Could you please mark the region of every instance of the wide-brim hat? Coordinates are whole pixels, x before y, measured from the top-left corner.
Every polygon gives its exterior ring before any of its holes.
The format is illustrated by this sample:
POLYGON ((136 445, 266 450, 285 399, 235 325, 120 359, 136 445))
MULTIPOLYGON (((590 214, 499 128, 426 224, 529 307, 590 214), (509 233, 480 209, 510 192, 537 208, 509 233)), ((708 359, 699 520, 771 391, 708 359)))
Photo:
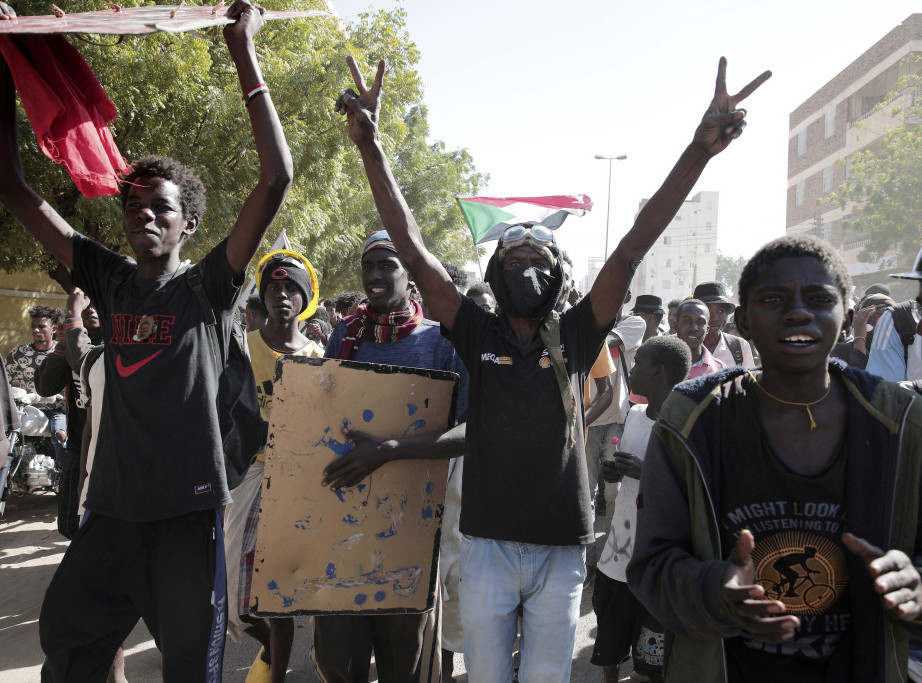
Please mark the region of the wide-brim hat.
POLYGON ((885 305, 891 307, 897 305, 892 298, 880 293, 876 293, 870 294, 862 298, 855 308, 855 311, 858 311, 869 306, 885 305))
POLYGON ((922 250, 920 250, 918 254, 912 271, 908 272, 891 274, 889 277, 894 278, 922 280, 922 250))
POLYGON ((706 304, 715 303, 723 304, 733 309, 737 308, 729 298, 726 286, 719 282, 711 281, 699 283, 695 288, 693 294, 693 298, 701 301, 706 304))
POLYGON ((634 314, 641 313, 650 313, 664 315, 665 311, 663 307, 663 303, 660 297, 653 295, 638 295, 635 300, 634 306, 631 312, 634 314))

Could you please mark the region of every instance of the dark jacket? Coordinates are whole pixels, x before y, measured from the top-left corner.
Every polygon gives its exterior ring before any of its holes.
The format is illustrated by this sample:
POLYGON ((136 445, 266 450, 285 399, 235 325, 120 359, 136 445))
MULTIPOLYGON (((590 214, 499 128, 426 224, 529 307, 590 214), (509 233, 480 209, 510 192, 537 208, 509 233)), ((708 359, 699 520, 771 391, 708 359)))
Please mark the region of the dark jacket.
MULTIPOLYGON (((631 590, 667 630, 666 681, 726 681, 723 638, 736 637, 741 630, 724 604, 720 593, 725 562, 721 552, 718 527, 720 458, 733 456, 720 448, 721 420, 733 384, 741 382, 746 371, 734 368, 679 385, 664 405, 649 444, 641 484, 637 537, 627 576, 631 590)), ((846 478, 847 530, 879 547, 902 550, 921 567, 919 501, 922 476, 922 400, 910 391, 833 360, 829 370, 841 379, 847 390, 848 414, 846 438, 849 445, 846 478)), ((862 559, 847 552, 852 623, 851 638, 855 646, 841 642, 829 666, 828 681, 905 681, 908 663, 907 628, 918 634, 919 628, 885 614, 862 559)))

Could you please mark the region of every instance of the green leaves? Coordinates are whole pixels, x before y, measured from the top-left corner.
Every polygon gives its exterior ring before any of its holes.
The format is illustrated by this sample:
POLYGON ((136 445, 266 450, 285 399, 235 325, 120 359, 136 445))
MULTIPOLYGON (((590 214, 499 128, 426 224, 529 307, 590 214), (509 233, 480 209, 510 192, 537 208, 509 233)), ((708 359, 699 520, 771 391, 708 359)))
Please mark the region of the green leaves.
MULTIPOLYGON (((899 254, 902 260, 913 258, 918 251, 922 234, 922 130, 919 125, 922 106, 909 100, 908 104, 892 108, 891 115, 905 118, 906 125, 891 129, 866 149, 848 158, 846 182, 828 199, 852 214, 842 223, 846 230, 866 236, 870 241, 858 256, 864 261, 873 261, 892 252, 899 254)), ((919 92, 919 76, 911 76, 900 80, 901 95, 915 88, 917 100, 919 92)))
MULTIPOLYGON (((380 129, 384 144, 430 249, 441 259, 463 262, 472 249, 468 232, 453 197, 474 194, 485 182, 466 150, 447 150, 442 142, 430 142, 421 78, 416 69, 420 54, 407 32, 405 9, 364 13, 355 25, 342 26, 332 18, 267 22, 256 38, 260 64, 284 127, 294 162, 295 176, 291 193, 255 261, 264 254, 282 229, 314 265, 321 278, 321 297, 358 287, 359 250, 366 234, 381 227, 358 153, 348 138, 345 121, 333 112, 334 101, 352 81, 344 58, 351 53, 366 73, 373 73, 380 58, 388 61, 380 129)), ((202 38, 190 34, 126 37, 119 45, 100 47, 73 40, 99 78, 120 114, 111 127, 122 154, 130 160, 149 153, 171 156, 197 170, 208 190, 208 208, 202 224, 181 255, 194 261, 228 233, 247 194, 258 180, 259 165, 237 78, 222 36, 202 38)), ((20 144, 26 178, 76 229, 114 249, 131 254, 122 236, 121 211, 117 198, 83 199, 63 169, 41 156, 27 120, 20 113, 20 144)), ((25 229, 6 212, 0 212, 0 269, 49 269, 55 264, 25 229)), ((327 9, 323 0, 269 1, 262 3, 270 9, 327 9)), ((47 2, 20 0, 15 8, 20 15, 47 14, 47 2)), ((98 2, 75 0, 65 9, 70 12, 97 10, 98 2)), ((125 0, 124 7, 151 3, 125 0)), ((114 42, 106 35, 99 42, 114 42)))

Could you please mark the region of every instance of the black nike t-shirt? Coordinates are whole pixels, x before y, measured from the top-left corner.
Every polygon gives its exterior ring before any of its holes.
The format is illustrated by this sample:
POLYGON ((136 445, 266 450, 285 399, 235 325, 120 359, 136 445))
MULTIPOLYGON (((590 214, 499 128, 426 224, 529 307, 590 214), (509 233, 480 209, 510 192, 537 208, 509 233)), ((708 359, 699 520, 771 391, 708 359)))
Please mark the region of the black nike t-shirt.
MULTIPOLYGON (((136 263, 80 235, 74 235, 74 282, 87 293, 98 313, 105 343, 104 357, 106 382, 96 453, 85 506, 91 512, 134 522, 154 521, 227 504, 230 499, 226 485, 216 403, 218 380, 214 350, 197 296, 187 282, 188 266, 168 275, 147 279, 136 278, 136 263)), ((222 240, 201 262, 203 286, 214 311, 221 339, 228 339, 237 290, 222 240)))

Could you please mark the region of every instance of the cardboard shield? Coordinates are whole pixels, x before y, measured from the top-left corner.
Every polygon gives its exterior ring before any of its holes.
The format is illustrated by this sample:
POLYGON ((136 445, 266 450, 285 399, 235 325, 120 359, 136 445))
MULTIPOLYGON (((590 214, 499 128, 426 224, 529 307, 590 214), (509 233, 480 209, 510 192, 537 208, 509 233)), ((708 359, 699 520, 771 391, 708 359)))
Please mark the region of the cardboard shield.
POLYGON ((455 373, 325 359, 284 356, 278 363, 266 457, 250 602, 252 612, 266 616, 302 614, 369 614, 422 612, 432 607, 437 581, 438 548, 449 460, 405 460, 384 464, 356 487, 334 491, 321 486, 324 468, 335 458, 345 455, 356 443, 343 434, 343 427, 382 439, 439 433, 453 425, 459 378, 455 373))

